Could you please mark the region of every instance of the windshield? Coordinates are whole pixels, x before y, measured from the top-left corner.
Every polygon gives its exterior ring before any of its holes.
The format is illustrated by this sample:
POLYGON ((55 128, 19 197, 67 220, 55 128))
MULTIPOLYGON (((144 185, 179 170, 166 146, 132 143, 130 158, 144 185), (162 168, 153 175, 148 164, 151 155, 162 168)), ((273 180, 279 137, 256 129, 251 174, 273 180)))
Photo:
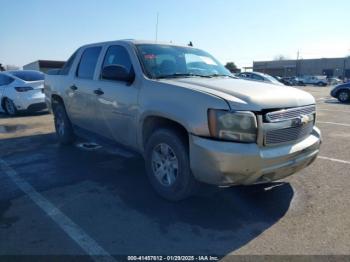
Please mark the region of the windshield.
POLYGON ((279 83, 277 84, 281 83, 275 78, 269 75, 265 74, 263 74, 263 78, 264 77, 270 81, 270 82, 275 83, 279 83))
POLYGON ((16 77, 21 79, 25 81, 35 81, 44 80, 44 74, 40 72, 36 71, 14 71, 9 73, 16 77))
POLYGON ((141 62, 143 65, 146 75, 151 78, 192 77, 198 76, 202 77, 227 76, 232 77, 231 73, 213 57, 209 54, 199 49, 166 45, 148 44, 142 44, 137 46, 141 62))

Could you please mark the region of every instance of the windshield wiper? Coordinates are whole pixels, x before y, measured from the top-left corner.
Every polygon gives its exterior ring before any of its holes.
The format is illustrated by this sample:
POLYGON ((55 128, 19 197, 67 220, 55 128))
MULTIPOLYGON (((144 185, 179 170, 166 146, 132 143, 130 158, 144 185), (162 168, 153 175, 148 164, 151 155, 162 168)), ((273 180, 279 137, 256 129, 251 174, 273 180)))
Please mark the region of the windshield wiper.
POLYGON ((207 75, 207 77, 227 77, 235 79, 237 79, 239 78, 232 75, 218 74, 213 74, 211 75, 207 75))
POLYGON ((176 73, 174 74, 166 75, 162 75, 155 78, 158 79, 173 78, 182 77, 202 77, 209 78, 212 76, 204 75, 188 73, 176 73))

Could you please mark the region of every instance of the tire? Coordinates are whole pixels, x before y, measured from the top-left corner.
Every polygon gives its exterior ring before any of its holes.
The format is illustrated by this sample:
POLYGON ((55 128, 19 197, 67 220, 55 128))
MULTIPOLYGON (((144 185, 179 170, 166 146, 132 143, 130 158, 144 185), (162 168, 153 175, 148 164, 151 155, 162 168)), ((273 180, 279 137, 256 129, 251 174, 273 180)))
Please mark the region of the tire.
POLYGON ((337 99, 342 103, 346 103, 350 101, 350 91, 348 90, 341 90, 339 91, 338 91, 337 95, 337 99))
POLYGON ((72 126, 67 114, 64 105, 61 103, 59 103, 54 106, 53 112, 54 114, 54 121, 56 133, 57 138, 60 144, 65 145, 67 145, 71 144, 75 141, 75 137, 72 126))
POLYGON ((5 98, 3 102, 3 108, 6 113, 7 114, 11 116, 14 116, 18 114, 18 111, 14 103, 11 99, 7 98, 5 98))
POLYGON ((318 86, 322 87, 325 86, 326 86, 326 84, 322 82, 318 82, 317 85, 318 86))
POLYGON ((145 162, 147 174, 151 184, 157 193, 164 198, 171 201, 177 201, 185 199, 196 193, 198 187, 198 183, 193 176, 190 169, 189 150, 186 143, 177 132, 169 129, 161 129, 154 132, 147 141, 145 151, 145 162), (158 177, 156 174, 158 170, 158 177))

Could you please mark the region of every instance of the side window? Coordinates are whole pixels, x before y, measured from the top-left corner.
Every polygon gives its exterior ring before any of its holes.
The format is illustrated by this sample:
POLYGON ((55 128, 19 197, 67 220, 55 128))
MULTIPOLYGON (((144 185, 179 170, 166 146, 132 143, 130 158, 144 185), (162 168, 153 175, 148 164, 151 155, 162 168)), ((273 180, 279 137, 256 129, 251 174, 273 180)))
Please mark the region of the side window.
POLYGON ((93 77, 98 58, 100 54, 102 48, 100 47, 91 47, 86 49, 83 53, 76 73, 77 77, 87 79, 93 79, 93 77))
POLYGON ((0 86, 6 85, 5 80, 5 79, 4 75, 0 74, 0 86))
POLYGON ((252 79, 260 81, 264 81, 264 78, 258 75, 252 74, 251 77, 252 75, 252 79))
POLYGON ((120 65, 126 68, 127 71, 130 72, 132 65, 130 57, 127 51, 124 47, 115 45, 116 46, 110 46, 107 51, 103 62, 102 69, 107 66, 112 65, 120 65))
POLYGON ((7 85, 13 82, 14 80, 14 79, 5 75, 1 74, 0 75, 0 86, 7 85))
POLYGON ((72 65, 74 61, 78 51, 77 51, 71 55, 71 56, 64 65, 60 71, 60 74, 63 75, 68 75, 72 65))

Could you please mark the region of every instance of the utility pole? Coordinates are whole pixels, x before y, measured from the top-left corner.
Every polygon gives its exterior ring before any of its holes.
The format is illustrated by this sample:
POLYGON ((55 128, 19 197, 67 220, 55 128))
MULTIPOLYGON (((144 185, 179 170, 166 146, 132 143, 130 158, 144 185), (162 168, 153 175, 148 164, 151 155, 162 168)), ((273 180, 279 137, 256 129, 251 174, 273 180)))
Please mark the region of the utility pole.
POLYGON ((295 67, 296 71, 295 69, 296 76, 299 76, 299 62, 300 54, 300 50, 298 50, 297 52, 296 65, 296 69, 295 67))
POLYGON ((157 12, 156 27, 155 38, 156 43, 158 39, 158 30, 159 16, 159 12, 157 12))

